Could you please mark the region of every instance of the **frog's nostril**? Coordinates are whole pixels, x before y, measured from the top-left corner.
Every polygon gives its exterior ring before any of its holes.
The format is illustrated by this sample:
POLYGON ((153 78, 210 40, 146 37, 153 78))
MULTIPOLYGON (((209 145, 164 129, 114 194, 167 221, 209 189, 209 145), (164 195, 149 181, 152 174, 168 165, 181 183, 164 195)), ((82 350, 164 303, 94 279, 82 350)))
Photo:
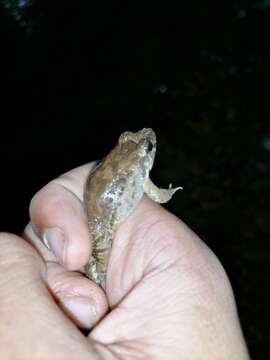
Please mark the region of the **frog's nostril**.
POLYGON ((151 152, 153 148, 153 144, 150 140, 148 143, 147 152, 151 152))

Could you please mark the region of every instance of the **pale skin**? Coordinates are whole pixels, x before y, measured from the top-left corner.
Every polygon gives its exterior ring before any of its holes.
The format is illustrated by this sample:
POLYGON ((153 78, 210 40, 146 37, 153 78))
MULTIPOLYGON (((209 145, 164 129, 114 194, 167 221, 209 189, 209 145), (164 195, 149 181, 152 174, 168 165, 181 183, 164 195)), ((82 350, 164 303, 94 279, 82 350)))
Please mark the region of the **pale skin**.
POLYGON ((238 318, 231 286, 223 268, 214 254, 182 221, 145 196, 131 215, 119 226, 113 244, 108 268, 106 293, 97 285, 78 272, 87 262, 91 253, 86 217, 82 207, 83 185, 91 165, 85 165, 62 176, 45 186, 32 200, 30 208, 31 221, 26 228, 22 238, 4 232, 0 236, 0 358, 7 359, 168 359, 221 359, 240 360, 249 359, 238 318), (50 245, 50 251, 39 241, 48 231, 44 241, 50 245), (92 330, 88 336, 81 333, 78 327, 92 330), (64 239, 64 246, 60 246, 61 235, 64 239), (55 232, 51 228, 62 229, 55 232))

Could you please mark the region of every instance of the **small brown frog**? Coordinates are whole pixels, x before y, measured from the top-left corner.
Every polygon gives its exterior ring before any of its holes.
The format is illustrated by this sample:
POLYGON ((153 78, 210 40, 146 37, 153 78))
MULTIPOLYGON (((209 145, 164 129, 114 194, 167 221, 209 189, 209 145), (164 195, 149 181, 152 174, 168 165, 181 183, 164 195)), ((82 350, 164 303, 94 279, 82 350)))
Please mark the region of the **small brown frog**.
POLYGON ((105 289, 107 267, 113 239, 116 231, 119 224, 124 221, 138 204, 144 193, 153 200, 159 203, 166 203, 180 187, 165 189, 161 189, 152 183, 149 177, 149 173, 153 165, 156 151, 156 136, 154 131, 149 128, 145 128, 135 133, 131 132, 125 132, 120 135, 118 143, 114 149, 91 171, 86 182, 84 194, 84 200, 92 242, 92 255, 88 264, 84 267, 85 275, 105 289))

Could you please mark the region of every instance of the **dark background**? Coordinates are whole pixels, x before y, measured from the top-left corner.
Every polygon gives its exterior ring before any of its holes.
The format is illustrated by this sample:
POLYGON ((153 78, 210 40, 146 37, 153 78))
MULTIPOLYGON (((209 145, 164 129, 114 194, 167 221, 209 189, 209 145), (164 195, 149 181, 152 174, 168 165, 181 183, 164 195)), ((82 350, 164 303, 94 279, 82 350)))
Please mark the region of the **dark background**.
POLYGON ((28 205, 32 196, 50 180, 62 173, 91 160, 102 158, 113 146, 122 131, 153 127, 158 136, 158 150, 152 178, 158 185, 167 186, 169 182, 185 187, 166 207, 183 219, 216 253, 229 275, 235 294, 242 326, 253 359, 270 359, 268 313, 269 298, 267 291, 269 286, 270 234, 269 218, 270 178, 270 0, 250 1, 188 1, 177 8, 150 2, 141 7, 137 4, 124 4, 118 1, 96 4, 80 1, 55 2, 50 10, 47 1, 34 2, 1 0, 0 28, 1 32, 1 59, 0 76, 3 93, 1 97, 1 229, 19 233, 28 220, 28 205))

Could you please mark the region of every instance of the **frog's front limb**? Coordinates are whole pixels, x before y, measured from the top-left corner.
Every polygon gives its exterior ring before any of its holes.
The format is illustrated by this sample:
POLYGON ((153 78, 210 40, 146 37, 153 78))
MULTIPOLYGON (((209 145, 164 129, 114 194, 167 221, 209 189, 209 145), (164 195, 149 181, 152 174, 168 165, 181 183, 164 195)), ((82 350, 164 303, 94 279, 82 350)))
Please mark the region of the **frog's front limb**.
POLYGON ((183 188, 181 187, 172 188, 172 187, 171 183, 168 189, 165 189, 159 188, 151 181, 149 177, 145 182, 144 185, 144 191, 148 197, 152 199, 154 201, 160 203, 165 203, 171 199, 175 192, 183 188))

